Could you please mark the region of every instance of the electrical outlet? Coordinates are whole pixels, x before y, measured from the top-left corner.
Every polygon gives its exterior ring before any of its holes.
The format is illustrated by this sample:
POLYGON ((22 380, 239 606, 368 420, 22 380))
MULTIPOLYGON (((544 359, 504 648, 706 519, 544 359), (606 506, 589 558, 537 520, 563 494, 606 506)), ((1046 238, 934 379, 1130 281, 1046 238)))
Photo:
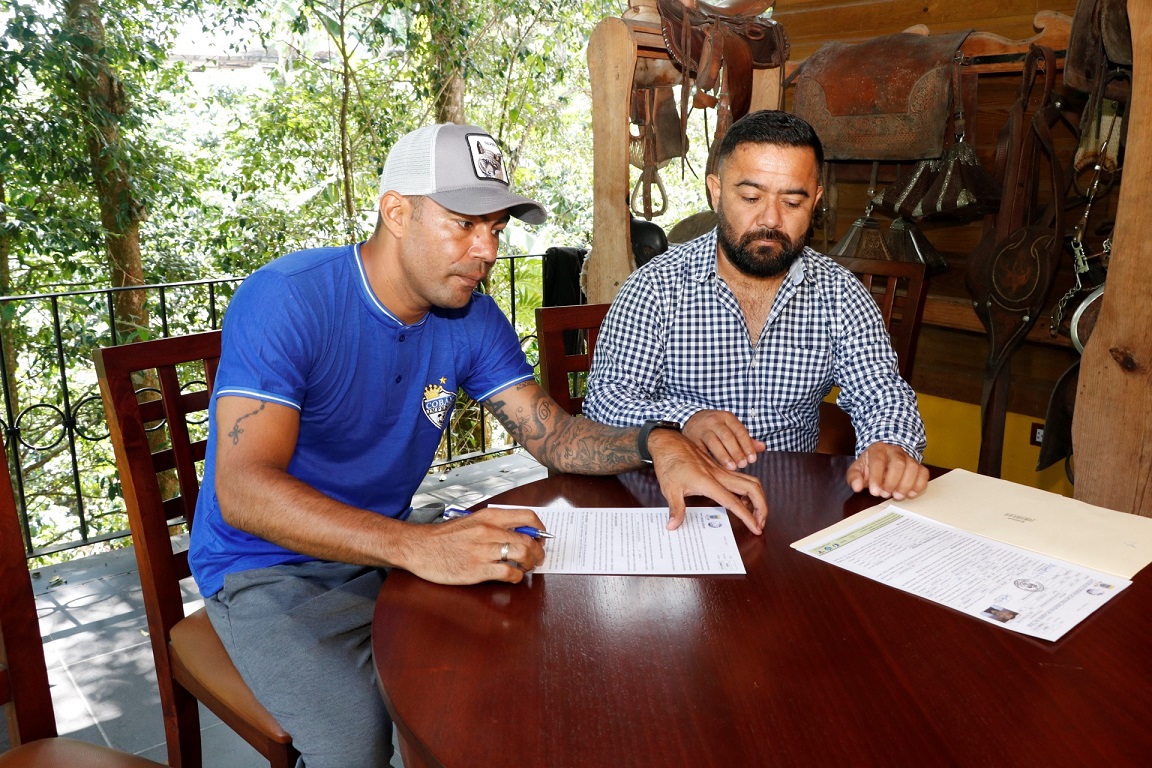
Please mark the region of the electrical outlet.
POLYGON ((1044 424, 1033 422, 1031 426, 1030 435, 1030 444, 1034 446, 1041 446, 1044 435, 1044 424))

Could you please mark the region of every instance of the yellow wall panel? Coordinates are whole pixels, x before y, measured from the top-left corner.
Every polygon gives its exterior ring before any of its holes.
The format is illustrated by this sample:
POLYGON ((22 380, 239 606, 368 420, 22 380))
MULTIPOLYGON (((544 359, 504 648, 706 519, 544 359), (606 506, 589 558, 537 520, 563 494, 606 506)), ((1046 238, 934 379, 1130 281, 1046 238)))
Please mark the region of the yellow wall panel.
MULTIPOLYGON (((919 393, 918 402, 926 427, 928 445, 924 458, 925 463, 947 468, 961 468, 976 472, 980 445, 980 406, 919 393)), ((1033 417, 1009 412, 1006 421, 1002 478, 1011 481, 1072 497, 1073 489, 1066 476, 1063 461, 1040 472, 1035 471, 1040 449, 1029 442, 1031 426, 1037 420, 1033 417)))

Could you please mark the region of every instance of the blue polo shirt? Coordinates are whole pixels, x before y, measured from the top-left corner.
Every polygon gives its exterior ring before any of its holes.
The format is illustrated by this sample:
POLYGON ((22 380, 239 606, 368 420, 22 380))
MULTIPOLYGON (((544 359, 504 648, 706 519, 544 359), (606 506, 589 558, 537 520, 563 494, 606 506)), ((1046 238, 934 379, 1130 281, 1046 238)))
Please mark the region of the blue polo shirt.
POLYGON ((432 462, 460 388, 478 402, 533 376, 513 328, 491 298, 477 293, 463 309, 434 309, 417 323, 406 326, 381 304, 370 288, 356 245, 296 252, 277 259, 253 273, 236 291, 224 322, 222 355, 211 401, 207 454, 188 559, 202 596, 211 597, 222 587, 225 573, 313 559, 234 528, 223 521, 215 491, 216 405, 219 397, 238 396, 284 405, 300 411, 299 437, 287 472, 335 500, 392 517, 402 517, 432 462))

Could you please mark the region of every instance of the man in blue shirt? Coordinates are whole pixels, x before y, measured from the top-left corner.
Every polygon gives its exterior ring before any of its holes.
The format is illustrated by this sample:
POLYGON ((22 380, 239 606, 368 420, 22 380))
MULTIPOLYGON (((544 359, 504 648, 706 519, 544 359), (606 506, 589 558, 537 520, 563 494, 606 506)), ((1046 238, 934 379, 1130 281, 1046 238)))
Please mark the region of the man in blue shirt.
POLYGON ((876 304, 855 275, 803 244, 822 191, 819 181, 823 155, 818 137, 808 123, 786 112, 764 111, 747 115, 729 128, 718 152, 718 173, 706 178, 719 221, 716 230, 663 254, 632 274, 618 293, 598 336, 583 412, 590 418, 621 427, 661 418, 682 423, 684 433, 729 468, 745 467, 763 450, 812 451, 817 444, 820 402, 835 384, 841 388, 838 403, 850 414, 857 434, 857 459, 846 475, 851 488, 898 499, 918 494, 927 485, 928 471, 919 463, 926 440, 914 393, 899 375, 896 358, 876 304))
POLYGON ((402 136, 385 161, 376 230, 363 244, 290 253, 258 270, 236 291, 224 325, 222 354, 211 405, 208 452, 189 558, 213 625, 247 684, 290 734, 308 768, 388 765, 392 731, 371 670, 370 622, 384 567, 403 568, 431 581, 449 584, 520 580, 546 556, 539 540, 513 530, 520 526, 544 527, 531 511, 489 509, 440 526, 405 523, 412 495, 430 466, 459 389, 485 404, 517 441, 546 466, 561 471, 608 475, 639 467, 650 457, 670 504, 669 529, 683 521, 686 495, 703 494, 726 506, 758 534, 768 511, 758 482, 721 467, 674 429, 617 429, 565 414, 535 382, 512 327, 489 297, 474 292, 495 261, 499 235, 512 215, 536 224, 547 216, 540 204, 511 192, 497 142, 475 126, 436 125, 402 136))

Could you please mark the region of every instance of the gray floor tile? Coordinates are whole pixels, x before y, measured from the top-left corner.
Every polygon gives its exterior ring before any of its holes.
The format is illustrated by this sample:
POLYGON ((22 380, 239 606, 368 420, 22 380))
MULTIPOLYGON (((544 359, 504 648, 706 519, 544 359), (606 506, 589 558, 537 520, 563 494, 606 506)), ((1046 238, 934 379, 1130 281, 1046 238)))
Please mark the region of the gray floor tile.
POLYGON ((83 582, 73 579, 56 587, 42 591, 36 598, 41 627, 44 632, 62 632, 87 625, 106 618, 132 613, 143 615, 144 605, 138 575, 134 572, 99 578, 83 582))
POLYGON ((122 616, 115 616, 87 623, 61 631, 44 634, 46 661, 50 668, 64 664, 75 664, 114 652, 142 646, 151 654, 150 643, 145 616, 141 613, 122 616))
POLYGON ((95 716, 73 678, 66 669, 59 667, 48 672, 58 731, 59 734, 99 744, 107 745, 95 716))
POLYGON ((135 752, 148 748, 163 738, 162 718, 154 662, 150 646, 146 643, 97 656, 66 666, 65 670, 81 693, 87 708, 99 723, 103 735, 111 746, 126 751, 135 752))

